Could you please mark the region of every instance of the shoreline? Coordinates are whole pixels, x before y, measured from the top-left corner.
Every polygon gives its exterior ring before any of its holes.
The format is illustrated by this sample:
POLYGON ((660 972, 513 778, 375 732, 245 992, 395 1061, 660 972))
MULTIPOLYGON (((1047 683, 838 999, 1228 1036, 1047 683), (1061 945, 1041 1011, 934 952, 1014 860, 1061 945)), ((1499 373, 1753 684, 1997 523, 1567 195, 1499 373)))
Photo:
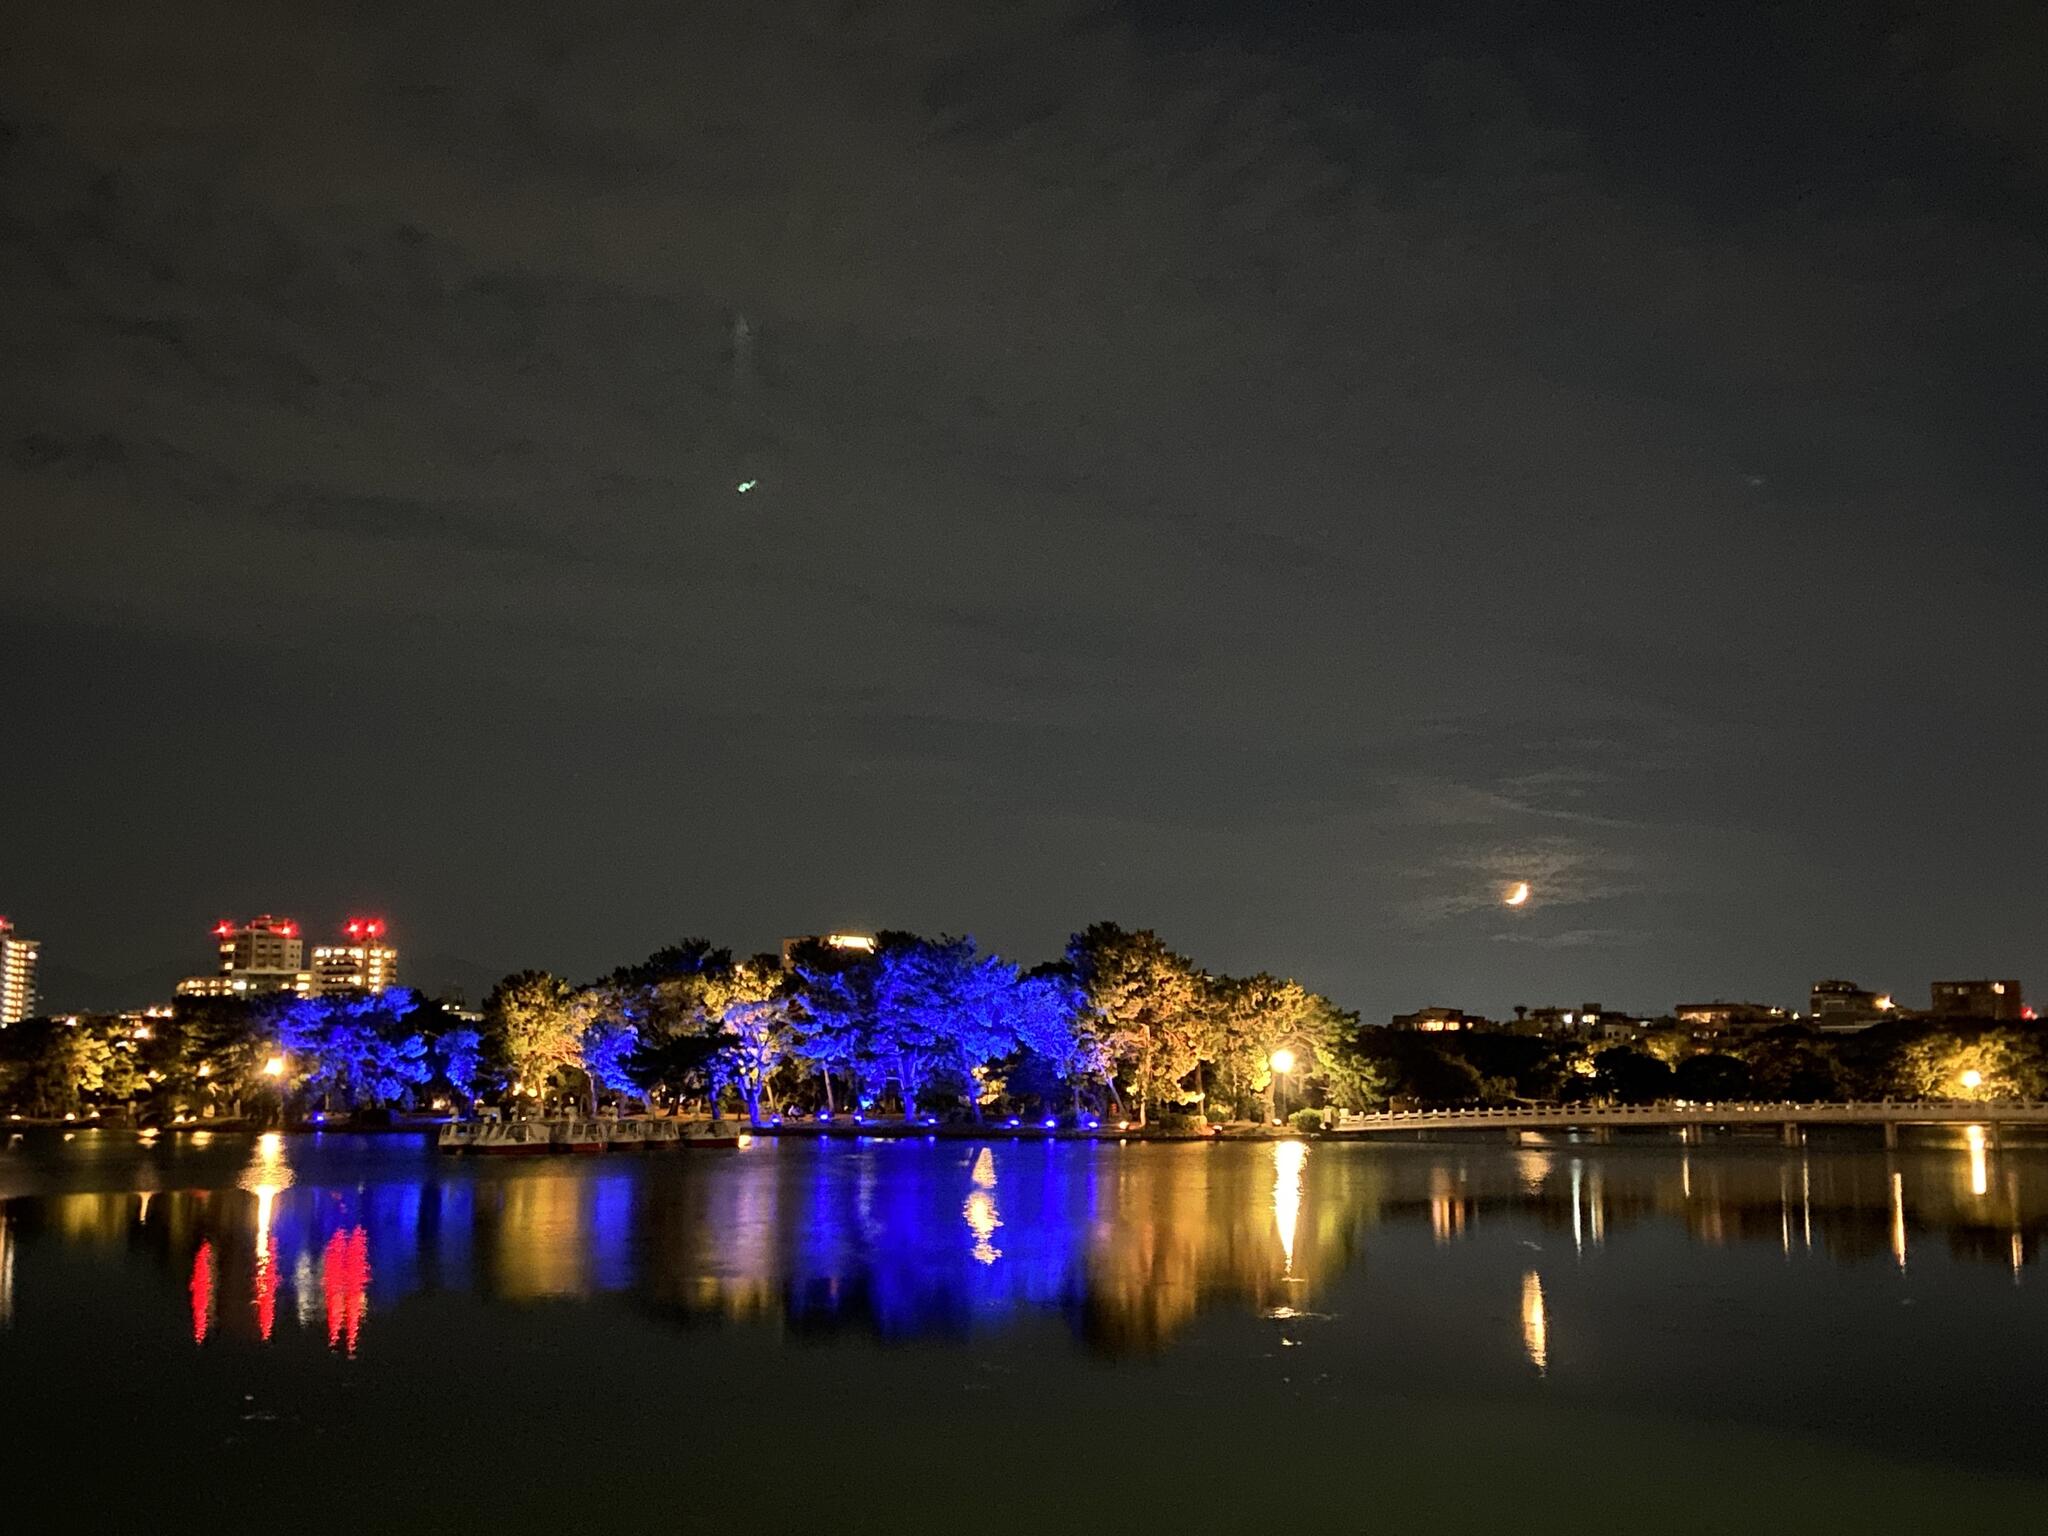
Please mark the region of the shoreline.
MULTIPOLYGON (((1126 1140, 1194 1142, 1305 1139, 1331 1134, 1273 1128, 1267 1133, 1254 1128, 1207 1131, 1164 1130, 1156 1127, 1096 1128, 956 1124, 912 1125, 890 1122, 818 1126, 814 1124, 754 1126, 742 1119, 726 1116, 724 1123, 749 1136, 820 1140, 919 1139, 986 1140, 993 1138, 1085 1141, 1126 1140)), ((114 1120, 60 1120, 14 1117, 5 1122, 8 1131, 125 1132, 138 1136, 149 1132, 165 1138, 197 1134, 250 1136, 274 1133, 297 1137, 326 1135, 407 1136, 436 1139, 445 1125, 459 1122, 448 1119, 394 1124, 264 1124, 243 1119, 166 1125, 146 1125, 114 1120)), ((713 1122, 692 1116, 682 1122, 699 1126, 713 1122)))
MULTIPOLYGON (((1105 1126, 1097 1127, 954 1123, 912 1126, 894 1121, 821 1125, 810 1123, 753 1126, 742 1119, 727 1116, 723 1123, 739 1135, 806 1141, 902 1141, 1005 1142, 1271 1144, 1286 1141, 1356 1143, 1401 1147, 1449 1142, 1498 1141, 1500 1129, 1456 1125, 1374 1133, 1329 1129, 1310 1131, 1250 1124, 1200 1130, 1105 1126)), ((64 1131, 67 1141, 81 1131, 125 1133, 168 1140, 199 1135, 243 1138, 274 1134, 300 1139, 324 1136, 415 1137, 433 1149, 449 1119, 388 1124, 269 1125, 245 1120, 154 1126, 107 1120, 53 1120, 10 1117, 4 1126, 13 1136, 0 1136, 0 1147, 25 1132, 64 1131)), ((1669 1139, 1663 1127, 1645 1126, 1586 1131, 1589 1145, 1664 1145, 1669 1139)), ((1753 1144, 1778 1139, 1761 1128, 1735 1124, 1706 1139, 1669 1145, 1753 1144)), ((1554 1137, 1558 1130, 1547 1127, 1508 1132, 1513 1136, 1554 1137)), ((2020 1141, 2015 1148, 2048 1148, 2048 1141, 2020 1141)), ((615 1151, 658 1150, 631 1143, 615 1151)), ((692 1118, 683 1123, 707 1126, 708 1120, 692 1118)), ((1828 1129, 1855 1130, 1875 1127, 1845 1126, 1828 1129)))

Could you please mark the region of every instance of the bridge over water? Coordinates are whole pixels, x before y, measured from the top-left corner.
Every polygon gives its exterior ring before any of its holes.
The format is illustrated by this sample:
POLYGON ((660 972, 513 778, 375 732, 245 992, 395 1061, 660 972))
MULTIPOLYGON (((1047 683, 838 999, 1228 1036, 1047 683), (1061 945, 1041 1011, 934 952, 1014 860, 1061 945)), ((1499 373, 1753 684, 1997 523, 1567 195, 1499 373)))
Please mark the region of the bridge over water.
POLYGON ((1857 1126, 1881 1129, 1886 1146, 1896 1146, 1900 1129, 1909 1126, 1980 1126, 1995 1146, 2001 1127, 2048 1126, 2048 1101, 1885 1101, 1838 1103, 1752 1103, 1621 1106, 1583 1104, 1502 1106, 1470 1109, 1417 1110, 1345 1115, 1331 1130, 1340 1135, 1465 1130, 1609 1132, 1615 1129, 1675 1129, 1688 1141, 1709 1129, 1776 1129, 1787 1142, 1799 1142, 1808 1128, 1819 1126, 1857 1126))

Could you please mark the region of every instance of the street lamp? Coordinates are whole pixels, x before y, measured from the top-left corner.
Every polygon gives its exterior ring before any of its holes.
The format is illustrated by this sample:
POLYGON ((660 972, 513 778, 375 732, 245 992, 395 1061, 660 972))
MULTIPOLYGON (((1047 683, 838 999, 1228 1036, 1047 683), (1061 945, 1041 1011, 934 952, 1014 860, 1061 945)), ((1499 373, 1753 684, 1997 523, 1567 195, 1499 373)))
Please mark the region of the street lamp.
POLYGON ((1274 1051, 1269 1060, 1269 1065, 1274 1076, 1275 1090, 1275 1121, 1284 1122, 1285 1117, 1281 1107, 1283 1101, 1281 1091, 1286 1076, 1293 1071, 1296 1065, 1296 1058, 1292 1050, 1283 1046, 1274 1051))
POLYGON ((1983 1075, 1979 1069, 1971 1068, 1961 1073, 1959 1081, 1964 1089, 1973 1092, 1979 1089, 1983 1082, 1983 1075))
POLYGON ((267 1059, 262 1068, 263 1074, 274 1079, 282 1077, 286 1069, 286 1062, 283 1055, 273 1055, 267 1059))

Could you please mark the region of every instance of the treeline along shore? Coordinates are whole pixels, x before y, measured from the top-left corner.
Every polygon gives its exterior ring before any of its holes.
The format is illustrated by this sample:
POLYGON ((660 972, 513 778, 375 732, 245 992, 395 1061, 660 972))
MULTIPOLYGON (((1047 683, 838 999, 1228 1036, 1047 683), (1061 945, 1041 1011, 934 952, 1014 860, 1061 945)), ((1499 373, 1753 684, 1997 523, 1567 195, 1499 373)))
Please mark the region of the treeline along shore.
POLYGON ((1664 1021, 1615 1043, 1510 1029, 1437 1035, 1372 1026, 1292 979, 1207 972, 1153 933, 1102 922, 1073 935, 1060 957, 1028 968, 961 938, 896 932, 795 942, 784 953, 744 957, 692 938, 580 985, 542 970, 505 976, 476 1013, 407 989, 301 997, 183 998, 168 1014, 31 1018, 0 1032, 0 1111, 22 1119, 118 1119, 139 1124, 356 1122, 420 1111, 460 1116, 612 1112, 741 1116, 755 1123, 860 1117, 926 1124, 1007 1122, 1180 1131, 1247 1123, 1317 1129, 1333 1111, 1591 1101, 1616 1103, 2048 1098, 2048 1037, 2037 1023, 1898 1020, 1840 1037, 1795 1022, 1746 1031, 1704 1031, 1664 1021))

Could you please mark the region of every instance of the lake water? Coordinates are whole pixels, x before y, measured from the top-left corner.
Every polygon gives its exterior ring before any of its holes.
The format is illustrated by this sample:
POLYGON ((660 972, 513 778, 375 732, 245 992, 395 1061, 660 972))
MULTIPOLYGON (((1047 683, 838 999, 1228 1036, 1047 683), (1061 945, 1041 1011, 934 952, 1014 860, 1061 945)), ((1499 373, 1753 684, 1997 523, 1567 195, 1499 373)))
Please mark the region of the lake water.
POLYGON ((1851 1134, 1793 1149, 1762 1141, 1145 1144, 762 1141, 746 1149, 508 1163, 446 1157, 413 1139, 28 1133, 0 1152, 0 1457, 14 1509, 37 1489, 83 1530, 1072 1531, 1080 1528, 1706 1532, 2048 1525, 2043 1403, 2048 1357, 2048 1154, 1951 1132, 1891 1153, 1851 1134))

